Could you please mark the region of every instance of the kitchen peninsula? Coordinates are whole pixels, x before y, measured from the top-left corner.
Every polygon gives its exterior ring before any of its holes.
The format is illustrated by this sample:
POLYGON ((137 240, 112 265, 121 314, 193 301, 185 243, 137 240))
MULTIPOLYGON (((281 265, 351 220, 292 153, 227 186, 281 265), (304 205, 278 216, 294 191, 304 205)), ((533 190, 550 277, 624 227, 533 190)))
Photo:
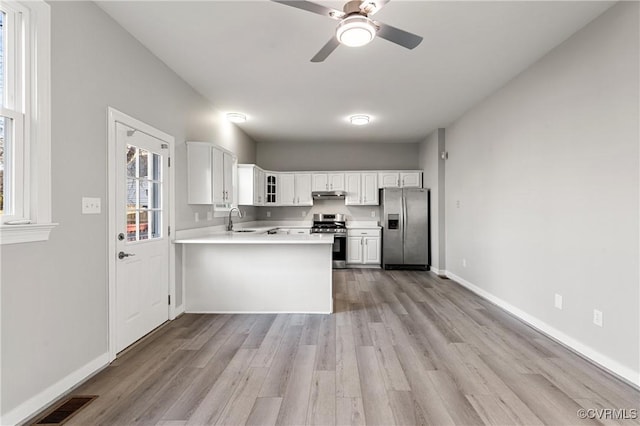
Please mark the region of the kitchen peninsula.
POLYGON ((329 313, 333 312, 332 289, 332 252, 333 236, 318 234, 295 235, 274 233, 275 229, 262 227, 196 236, 178 237, 174 243, 182 245, 182 256, 186 311, 192 313, 329 313))

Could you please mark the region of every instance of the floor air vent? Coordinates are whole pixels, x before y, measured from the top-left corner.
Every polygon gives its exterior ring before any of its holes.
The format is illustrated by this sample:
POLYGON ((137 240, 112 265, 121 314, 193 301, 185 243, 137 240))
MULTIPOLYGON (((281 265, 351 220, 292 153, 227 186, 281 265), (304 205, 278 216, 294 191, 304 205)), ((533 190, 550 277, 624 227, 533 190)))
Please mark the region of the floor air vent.
POLYGON ((31 425, 61 425, 67 422, 72 417, 96 398, 99 397, 96 395, 84 395, 80 396, 74 396, 69 398, 40 418, 31 425))

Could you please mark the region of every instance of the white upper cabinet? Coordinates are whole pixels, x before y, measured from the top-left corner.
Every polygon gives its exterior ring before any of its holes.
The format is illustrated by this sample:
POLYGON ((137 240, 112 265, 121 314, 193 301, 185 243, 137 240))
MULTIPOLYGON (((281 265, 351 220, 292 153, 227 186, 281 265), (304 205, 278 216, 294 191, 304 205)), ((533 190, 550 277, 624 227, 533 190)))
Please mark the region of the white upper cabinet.
POLYGON ((265 172, 265 200, 264 205, 277 205, 278 201, 278 192, 279 176, 277 173, 269 172, 265 172))
POLYGON ((213 158, 213 168, 212 172, 213 176, 212 182, 213 196, 213 204, 233 204, 233 172, 234 160, 233 155, 220 149, 213 147, 211 151, 213 158))
POLYGON ((343 173, 329 173, 328 176, 329 190, 335 191, 340 190, 342 191, 345 190, 345 174, 343 173))
POLYGON ((234 204, 234 177, 237 166, 237 157, 233 154, 212 144, 201 142, 187 142, 188 186, 188 204, 221 204, 230 205, 234 204))
POLYGON ((279 173, 278 196, 278 205, 287 206, 302 206, 306 205, 311 206, 313 202, 311 194, 312 180, 312 175, 308 173, 279 173))
POLYGON ((187 142, 187 149, 188 177, 188 204, 213 204, 212 189, 212 164, 211 145, 204 143, 195 143, 187 142))
POLYGON ((379 188, 400 187, 422 187, 422 173, 418 171, 397 172, 386 171, 378 173, 379 188))
POLYGON ((250 205, 261 206, 265 204, 265 190, 266 186, 265 179, 265 172, 260 168, 251 164, 242 164, 238 166, 238 204, 243 205, 250 205))
POLYGON ((310 206, 313 205, 312 192, 312 175, 308 173, 295 173, 295 205, 306 205, 310 206))
POLYGON ((402 187, 415 187, 422 188, 422 173, 418 172, 400 172, 400 182, 402 187))
POLYGON ((361 193, 361 173, 345 173, 346 193, 345 201, 345 205, 360 205, 362 200, 361 193))
POLYGON ((316 174, 312 174, 312 191, 324 191, 328 190, 328 175, 325 173, 320 173, 316 174))
POLYGON ((312 191, 332 191, 345 190, 345 173, 314 173, 312 176, 312 191))
POLYGON ((379 205, 378 188, 378 172, 354 172, 350 172, 345 174, 345 186, 346 190, 345 205, 379 205))
POLYGON ((295 174, 291 173, 280 173, 276 176, 280 179, 277 186, 278 193, 277 195, 278 205, 284 205, 288 206, 294 204, 295 194, 295 174))
POLYGON ((366 205, 379 205, 379 198, 378 175, 376 172, 363 172, 361 175, 361 180, 362 184, 361 188, 362 200, 361 204, 366 205))

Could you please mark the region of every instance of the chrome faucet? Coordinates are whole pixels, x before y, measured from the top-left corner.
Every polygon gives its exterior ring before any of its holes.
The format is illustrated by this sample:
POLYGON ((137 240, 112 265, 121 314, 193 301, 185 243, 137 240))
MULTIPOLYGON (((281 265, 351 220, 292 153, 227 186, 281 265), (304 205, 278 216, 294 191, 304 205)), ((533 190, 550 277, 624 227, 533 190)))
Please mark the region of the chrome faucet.
POLYGON ((238 212, 238 217, 241 218, 243 217, 243 214, 241 210, 236 207, 230 208, 228 220, 227 231, 233 231, 233 227, 232 214, 233 210, 237 210, 238 212))

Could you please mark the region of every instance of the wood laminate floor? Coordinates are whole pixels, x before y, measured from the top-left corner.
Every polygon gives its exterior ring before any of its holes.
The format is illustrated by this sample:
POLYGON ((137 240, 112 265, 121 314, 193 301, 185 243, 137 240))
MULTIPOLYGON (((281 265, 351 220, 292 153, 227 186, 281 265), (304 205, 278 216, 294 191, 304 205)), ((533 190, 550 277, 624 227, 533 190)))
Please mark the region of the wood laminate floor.
POLYGON ((415 425, 513 425, 640 424, 637 419, 615 419, 633 416, 640 407, 640 393, 458 285, 423 271, 338 270, 334 272, 335 314, 331 315, 184 315, 150 336, 119 357, 113 364, 76 390, 73 394, 98 394, 98 398, 68 422, 73 425, 236 425, 304 424, 331 425, 415 425), (578 412, 583 408, 600 419, 581 419, 578 412))

